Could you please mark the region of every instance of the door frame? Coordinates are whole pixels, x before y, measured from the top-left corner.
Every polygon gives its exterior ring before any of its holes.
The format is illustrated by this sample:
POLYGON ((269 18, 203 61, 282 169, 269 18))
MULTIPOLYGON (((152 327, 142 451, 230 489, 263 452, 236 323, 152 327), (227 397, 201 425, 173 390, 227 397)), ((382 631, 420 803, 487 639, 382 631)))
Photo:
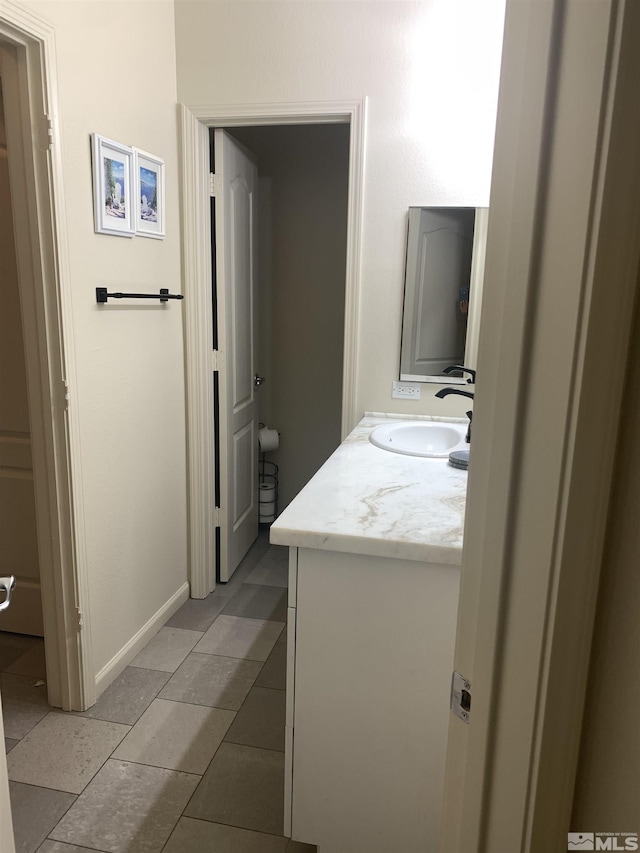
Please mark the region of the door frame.
POLYGON ((12 0, 0 0, 0 41, 16 54, 20 107, 19 120, 12 123, 14 144, 9 161, 12 185, 25 188, 13 200, 14 213, 24 224, 16 238, 28 389, 42 595, 48 694, 50 704, 68 710, 84 710, 95 702, 96 692, 89 621, 89 601, 82 487, 78 408, 75 393, 75 352, 72 331, 72 299, 59 120, 55 35, 52 24, 12 0))
POLYGON ((474 422, 474 463, 470 471, 454 669, 471 679, 473 700, 470 725, 450 718, 441 851, 565 851, 570 823, 603 547, 640 258, 640 114, 634 84, 640 73, 640 7, 632 0, 610 0, 597 4, 508 0, 491 197, 483 323, 474 422))
POLYGON ((213 391, 209 378, 212 372, 211 236, 210 231, 209 156, 209 128, 270 125, 350 123, 344 342, 341 434, 343 439, 356 424, 355 394, 358 364, 360 279, 365 155, 366 98, 361 100, 297 103, 180 106, 182 139, 181 162, 183 229, 183 273, 185 298, 185 343, 186 351, 189 521, 189 556, 191 597, 204 598, 215 588, 214 485, 214 458, 212 440, 214 434, 213 391))
MULTIPOLYGON (((7 763, 4 749, 0 751, 0 850, 4 853, 15 853, 15 848, 11 807, 7 763)), ((3 725, 2 704, 0 699, 0 735, 4 729, 3 725)))

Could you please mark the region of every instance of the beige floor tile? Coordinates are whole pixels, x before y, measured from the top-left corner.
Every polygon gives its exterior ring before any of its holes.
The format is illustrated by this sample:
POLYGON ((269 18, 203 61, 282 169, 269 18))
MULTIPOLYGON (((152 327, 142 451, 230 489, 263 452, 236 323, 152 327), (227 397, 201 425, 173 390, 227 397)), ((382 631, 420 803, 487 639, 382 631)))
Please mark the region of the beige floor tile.
POLYGON ((215 621, 194 649, 195 652, 262 661, 266 660, 284 627, 284 623, 225 615, 221 615, 215 621))
POLYGON ((11 671, 1 674, 8 754, 13 799, 19 798, 22 818, 26 815, 23 853, 84 853, 91 850, 119 853, 298 853, 316 849, 282 838, 283 759, 280 736, 284 682, 286 593, 288 549, 270 545, 262 533, 228 584, 220 585, 207 603, 190 601, 153 639, 91 709, 79 715, 50 712, 44 681, 43 641, 0 634, 0 667, 11 671), (182 817, 203 772, 203 784, 193 799, 195 814, 182 817))
POLYGON ((253 686, 236 717, 225 736, 224 741, 278 751, 284 751, 285 745, 285 719, 286 715, 285 704, 286 695, 284 691, 264 688, 253 686))
POLYGON ((75 795, 36 786, 10 782, 10 798, 16 850, 20 853, 33 853, 66 812, 76 799, 75 795))
POLYGON ((80 793, 130 729, 123 725, 58 713, 50 713, 6 756, 10 780, 75 793, 80 793))
POLYGON ((14 739, 21 739, 41 720, 49 713, 51 709, 48 703, 46 685, 42 680, 33 678, 5 673, 1 673, 0 678, 0 692, 2 696, 2 704, 5 736, 14 739))
POLYGON ((130 666, 170 672, 175 672, 196 644, 203 636, 201 632, 192 631, 179 628, 163 627, 139 654, 131 661, 130 666))
POLYGON ((288 587, 288 563, 280 559, 274 558, 267 554, 256 566, 247 577, 247 583, 252 584, 258 584, 286 588, 288 587))
POLYGON ((284 853, 287 849, 287 839, 280 837, 210 822, 182 817, 164 849, 163 853, 221 853, 284 853))
POLYGON ((113 758, 202 775, 223 739, 236 714, 232 711, 158 699, 154 701, 115 751, 113 758))
POLYGON ((192 652, 160 693, 159 698, 238 711, 262 667, 259 662, 212 655, 205 655, 192 652))
MULTIPOLYGON (((274 647, 256 681, 256 686, 266 687, 274 689, 285 690, 286 686, 287 655, 286 644, 278 641, 274 647)), ((283 634, 287 633, 285 628, 283 634)))
POLYGON ((46 668, 44 642, 41 642, 34 645, 26 652, 14 661, 11 665, 7 667, 6 672, 20 675, 29 676, 40 679, 46 679, 46 668))
POLYGON ((278 835, 282 835, 283 827, 284 793, 284 755, 279 752, 227 743, 222 743, 184 813, 188 817, 192 817, 278 835))
POLYGON ((159 853, 171 833, 199 780, 198 776, 109 759, 50 835, 52 839, 111 853, 159 853))
POLYGON ((228 602, 228 597, 221 595, 217 587, 206 599, 188 599, 164 626, 167 627, 174 627, 202 632, 206 631, 228 602))
POLYGON ((5 749, 5 753, 8 754, 11 750, 20 740, 8 738, 4 738, 5 749))
POLYGON ((127 667, 121 674, 104 692, 99 698, 96 704, 86 711, 77 714, 86 718, 98 719, 130 725, 134 725, 163 687, 171 677, 171 673, 136 667, 127 667))
POLYGON ((289 557, 289 547, 285 546, 275 545, 270 545, 267 555, 270 559, 277 560, 284 563, 288 565, 289 557))
POLYGON ((223 610, 224 615, 244 617, 279 622, 286 622, 287 600, 287 592, 282 588, 256 584, 244 583, 238 591, 230 600, 223 610))
POLYGON ((42 640, 31 636, 0 631, 0 672, 4 671, 27 652, 42 643, 42 640))

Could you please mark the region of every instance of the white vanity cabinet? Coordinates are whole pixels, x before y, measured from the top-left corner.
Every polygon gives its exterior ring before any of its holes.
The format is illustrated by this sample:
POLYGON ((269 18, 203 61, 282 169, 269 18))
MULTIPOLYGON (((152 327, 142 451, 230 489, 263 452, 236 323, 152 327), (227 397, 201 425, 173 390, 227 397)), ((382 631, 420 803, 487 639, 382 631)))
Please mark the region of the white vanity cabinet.
POLYGON ((424 853, 437 850, 442 802, 459 579, 459 567, 293 546, 290 550, 287 695, 285 833, 297 840, 318 845, 319 853, 424 853))
POLYGON ((270 528, 270 541, 290 548, 286 744, 285 833, 300 841, 318 845, 319 853, 436 853, 441 817, 467 476, 443 459, 410 457, 378 448, 368 440, 372 429, 395 418, 391 415, 367 415, 270 528))

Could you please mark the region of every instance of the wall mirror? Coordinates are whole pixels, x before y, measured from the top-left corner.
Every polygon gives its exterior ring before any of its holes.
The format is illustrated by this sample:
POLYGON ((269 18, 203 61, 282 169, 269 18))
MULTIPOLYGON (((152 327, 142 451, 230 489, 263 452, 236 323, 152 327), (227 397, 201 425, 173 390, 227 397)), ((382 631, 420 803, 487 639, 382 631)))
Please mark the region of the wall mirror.
POLYGON ((444 368, 453 364, 464 364, 475 369, 476 364, 488 213, 488 208, 452 207, 410 207, 409 215, 400 365, 400 379, 405 381, 447 383, 466 383, 466 377, 441 374, 444 368))

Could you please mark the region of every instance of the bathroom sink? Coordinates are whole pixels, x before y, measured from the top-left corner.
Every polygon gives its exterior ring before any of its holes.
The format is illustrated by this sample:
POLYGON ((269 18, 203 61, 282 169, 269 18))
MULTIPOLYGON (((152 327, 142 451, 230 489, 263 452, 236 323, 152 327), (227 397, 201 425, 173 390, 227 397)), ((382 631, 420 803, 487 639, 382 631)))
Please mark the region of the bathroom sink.
POLYGON ((375 446, 385 450, 406 455, 438 458, 447 457, 454 448, 466 446, 465 438, 466 430, 464 425, 450 424, 426 421, 419 421, 407 422, 401 421, 382 425, 375 428, 370 434, 369 439, 375 446))

